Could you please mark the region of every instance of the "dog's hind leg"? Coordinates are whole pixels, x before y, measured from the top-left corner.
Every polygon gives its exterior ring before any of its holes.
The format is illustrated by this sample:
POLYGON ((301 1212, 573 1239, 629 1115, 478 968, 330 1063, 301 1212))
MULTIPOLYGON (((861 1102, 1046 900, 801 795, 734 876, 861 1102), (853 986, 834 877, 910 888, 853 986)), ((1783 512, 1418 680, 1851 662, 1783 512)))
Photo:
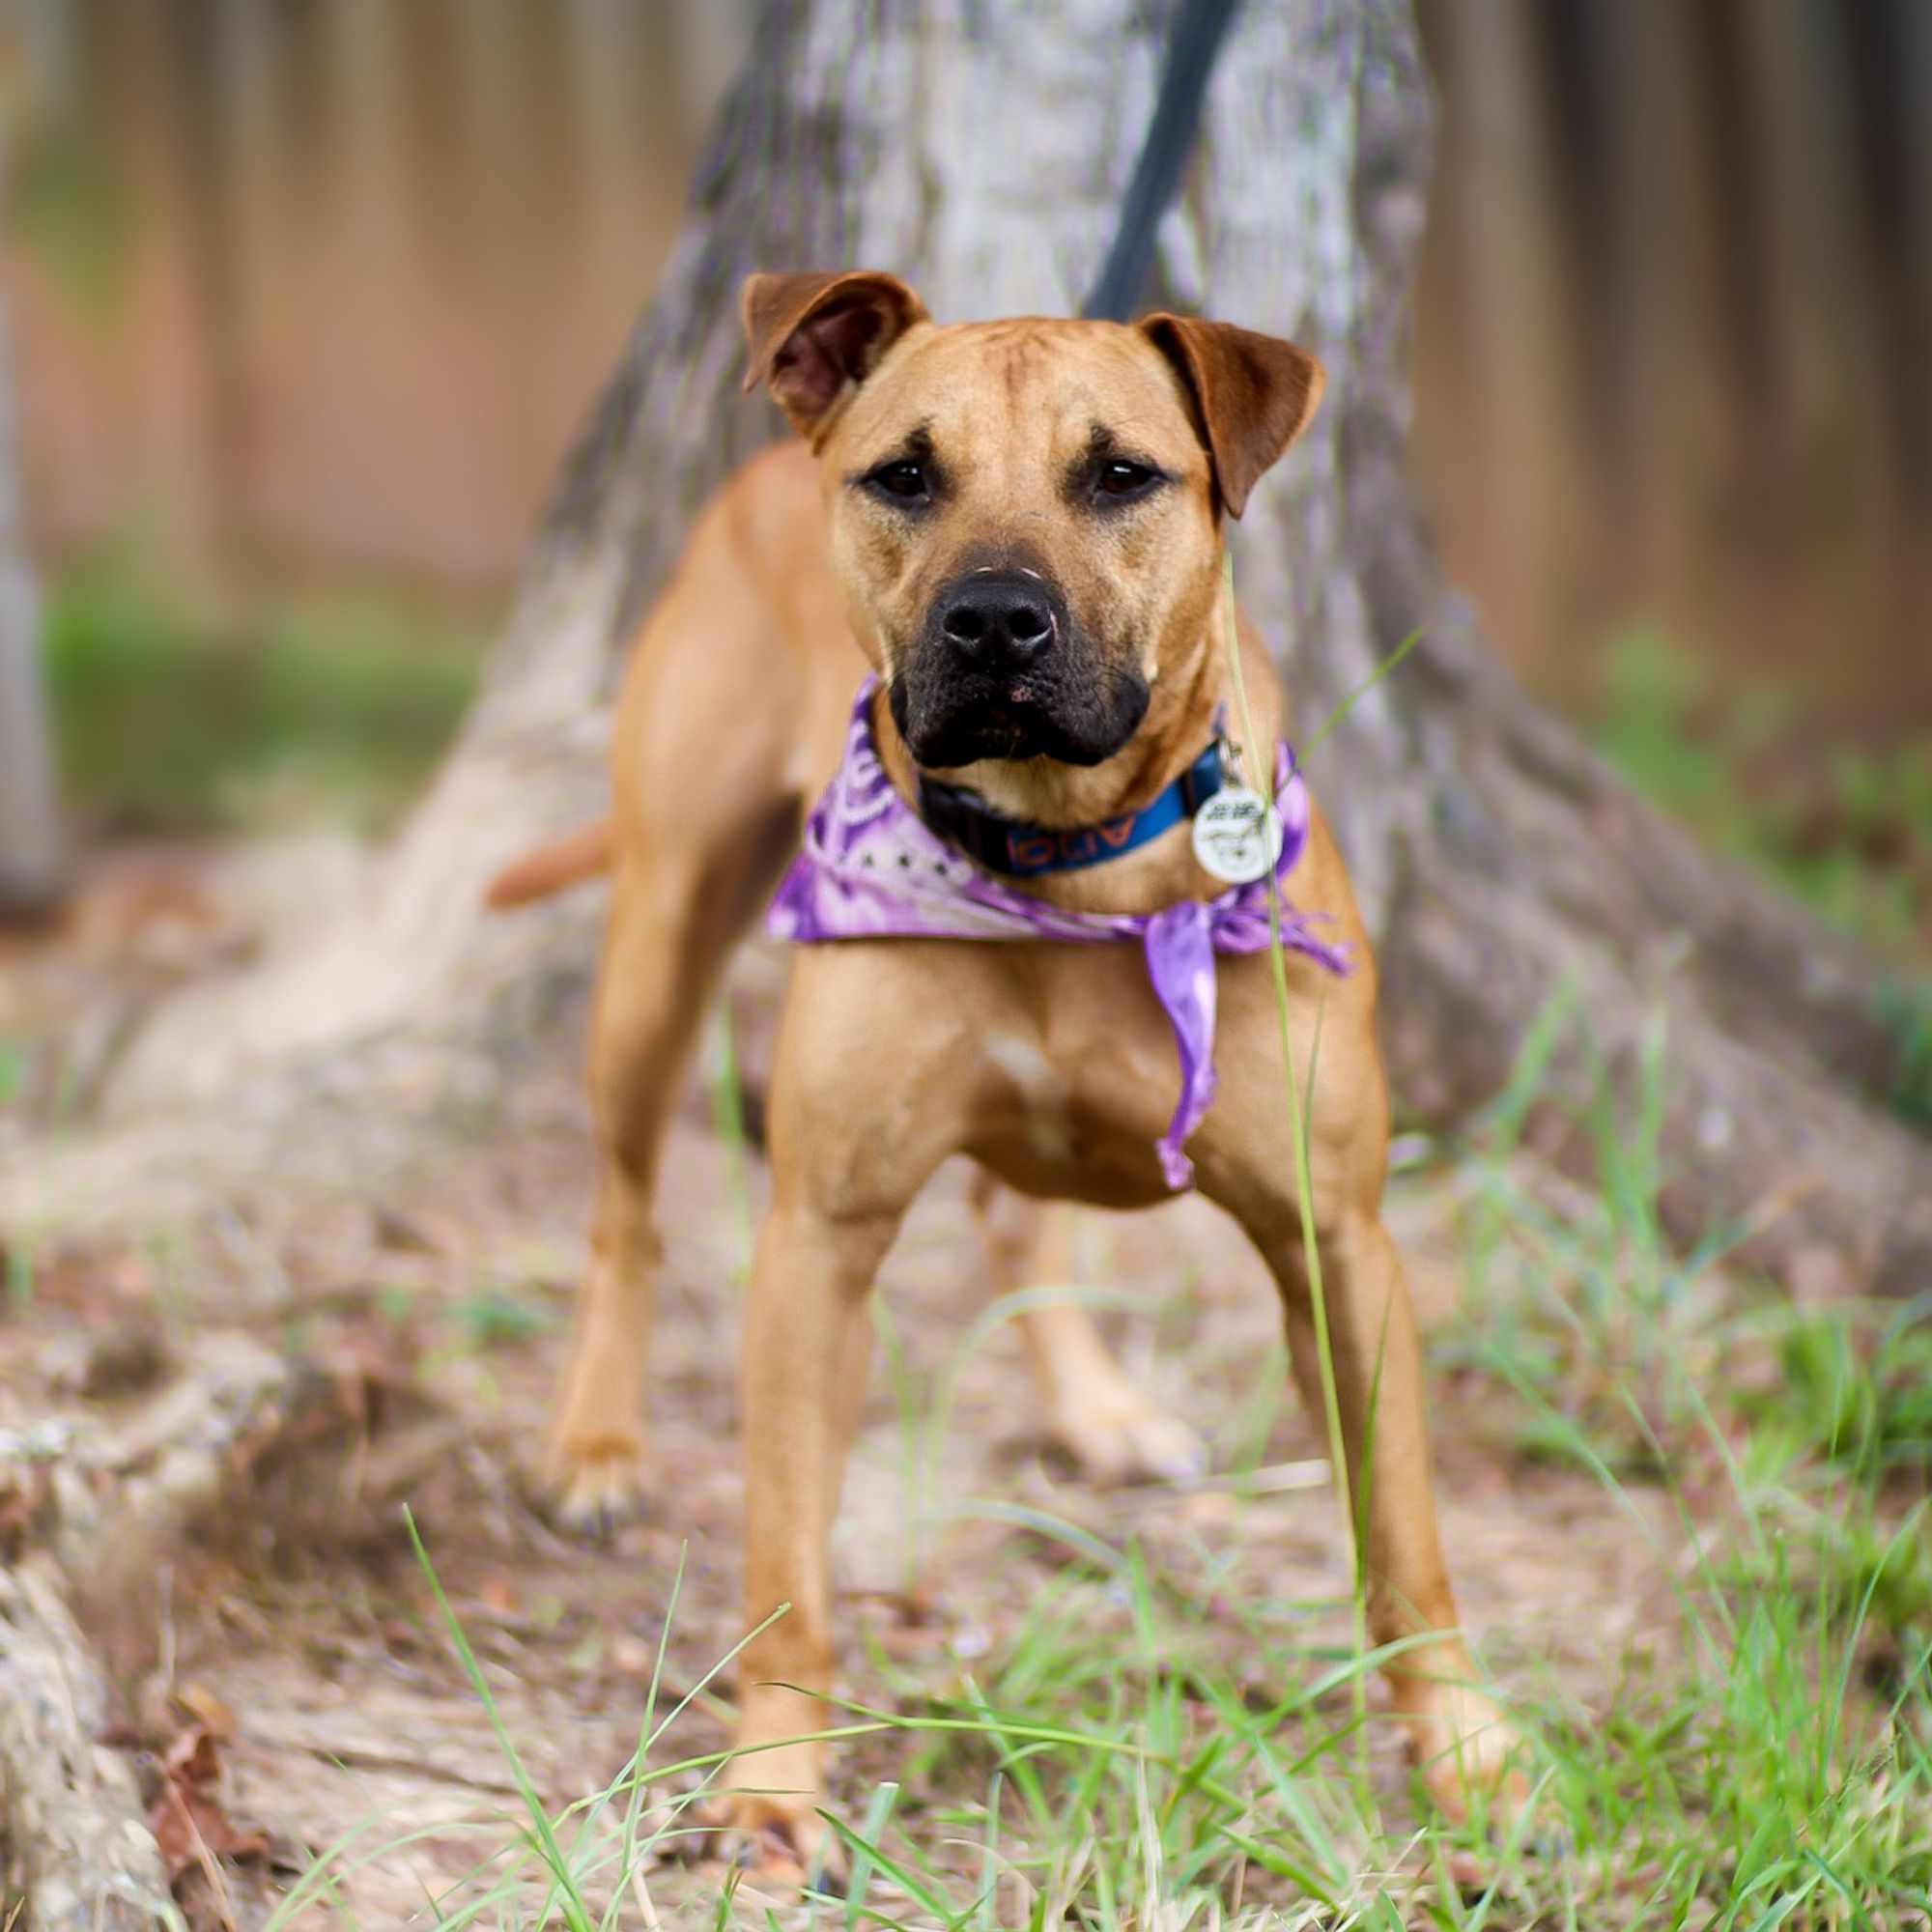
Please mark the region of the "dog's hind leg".
POLYGON ((553 1468, 566 1518, 595 1525, 635 1501, 643 1476, 643 1420, 653 1284, 661 1249, 651 1209, 664 1134, 703 1015, 728 952, 766 899, 796 844, 804 806, 836 765, 864 667, 822 562, 823 534, 813 465, 801 445, 780 445, 749 464, 703 512, 668 586, 641 628, 612 728, 611 897, 593 1011, 588 1073, 599 1165, 591 1257, 553 1435, 553 1468))
POLYGON ((563 1518, 579 1527, 603 1527, 635 1505, 643 1476, 645 1397, 654 1283, 662 1250, 651 1208, 664 1135, 699 1025, 726 955, 774 882, 796 838, 796 806, 781 798, 728 848, 728 859, 677 842, 652 856, 620 855, 599 973, 589 1045, 589 1086, 599 1162, 589 1268, 581 1299, 553 1439, 553 1471, 563 1518))
POLYGON ((1071 1208, 1035 1202, 1008 1191, 981 1171, 973 1180, 971 1199, 987 1249, 996 1293, 1035 1292, 1042 1297, 1014 1315, 1041 1393, 1048 1434, 1091 1478, 1103 1482, 1183 1481, 1202 1474, 1207 1461, 1204 1445, 1187 1425, 1160 1408, 1125 1375, 1107 1349, 1088 1310, 1071 1296, 1071 1208))

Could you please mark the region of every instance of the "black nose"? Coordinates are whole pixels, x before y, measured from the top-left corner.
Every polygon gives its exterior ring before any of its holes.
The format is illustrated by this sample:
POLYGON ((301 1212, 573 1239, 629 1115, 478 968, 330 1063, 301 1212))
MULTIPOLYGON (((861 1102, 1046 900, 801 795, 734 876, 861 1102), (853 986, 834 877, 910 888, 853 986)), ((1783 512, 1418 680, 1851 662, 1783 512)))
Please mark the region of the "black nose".
POLYGON ((1025 666, 1037 657, 1052 640, 1056 625, 1052 605, 1040 581, 1015 571, 980 571, 957 582, 944 593, 936 615, 943 637, 967 659, 993 668, 1025 666))

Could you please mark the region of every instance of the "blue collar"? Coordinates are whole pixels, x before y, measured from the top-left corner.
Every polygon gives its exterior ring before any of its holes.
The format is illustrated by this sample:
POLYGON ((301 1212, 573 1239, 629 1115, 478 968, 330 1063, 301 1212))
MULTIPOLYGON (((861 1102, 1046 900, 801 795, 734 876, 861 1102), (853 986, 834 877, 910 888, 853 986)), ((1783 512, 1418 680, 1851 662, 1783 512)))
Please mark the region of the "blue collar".
POLYGON ((1011 877, 1025 878, 1087 868, 1135 849, 1194 815, 1224 784, 1223 748, 1218 736, 1187 769, 1144 809, 1090 826, 1063 829, 1013 820, 996 811, 970 789, 920 777, 918 804, 921 816, 930 828, 986 869, 1011 877))

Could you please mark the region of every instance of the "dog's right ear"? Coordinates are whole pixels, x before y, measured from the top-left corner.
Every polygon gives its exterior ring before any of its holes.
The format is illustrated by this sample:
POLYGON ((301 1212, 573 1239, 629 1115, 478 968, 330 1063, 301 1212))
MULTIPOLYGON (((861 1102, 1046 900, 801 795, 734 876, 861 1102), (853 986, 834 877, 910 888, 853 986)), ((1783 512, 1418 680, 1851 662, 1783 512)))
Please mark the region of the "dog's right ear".
POLYGON ((1229 325, 1162 312, 1149 315, 1137 325, 1171 364, 1192 397, 1212 465, 1217 493, 1229 515, 1239 519, 1252 488, 1306 427, 1321 398, 1326 377, 1317 357, 1295 344, 1229 325))
POLYGON ((896 339, 928 313, 916 294, 897 278, 880 271, 756 273, 746 280, 741 310, 751 356, 745 390, 765 383, 794 428, 816 446, 837 414, 896 339))

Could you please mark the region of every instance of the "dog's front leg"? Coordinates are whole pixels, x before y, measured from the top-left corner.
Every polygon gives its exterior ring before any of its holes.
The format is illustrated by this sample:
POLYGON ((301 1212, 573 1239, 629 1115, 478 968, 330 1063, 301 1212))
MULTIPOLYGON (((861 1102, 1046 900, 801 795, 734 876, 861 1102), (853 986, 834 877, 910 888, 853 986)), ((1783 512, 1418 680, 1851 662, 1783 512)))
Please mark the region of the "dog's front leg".
MULTIPOLYGON (((1431 1796, 1450 1815, 1461 1819, 1477 1792, 1510 1811, 1521 1801, 1522 1779, 1512 1764, 1516 1741, 1480 1681, 1463 1636, 1437 1529, 1419 1340, 1398 1253, 1376 1208, 1364 1202, 1345 1207, 1319 1234, 1321 1287, 1353 1521, 1360 1526, 1368 1625, 1377 1645, 1404 1644, 1383 1669, 1431 1796)), ((1328 1400, 1307 1252, 1296 1216, 1285 1214, 1253 1231, 1282 1289, 1292 1371, 1311 1417, 1321 1426, 1328 1400)))
POLYGON ((767 1219, 758 1243, 746 1311, 741 1397, 746 1491, 746 1628, 753 1633, 739 1656, 740 1697, 735 1757, 725 1768, 718 1811, 727 1827, 758 1837, 757 1853, 767 1868, 798 1867, 795 1876, 838 1862, 816 1808, 822 1803, 824 1742, 810 1740, 838 1721, 826 1698, 834 1676, 829 1545, 845 1462, 859 1418, 869 1351, 868 1291, 897 1226, 897 1214, 840 1220, 796 1201, 780 1200, 767 1219))

